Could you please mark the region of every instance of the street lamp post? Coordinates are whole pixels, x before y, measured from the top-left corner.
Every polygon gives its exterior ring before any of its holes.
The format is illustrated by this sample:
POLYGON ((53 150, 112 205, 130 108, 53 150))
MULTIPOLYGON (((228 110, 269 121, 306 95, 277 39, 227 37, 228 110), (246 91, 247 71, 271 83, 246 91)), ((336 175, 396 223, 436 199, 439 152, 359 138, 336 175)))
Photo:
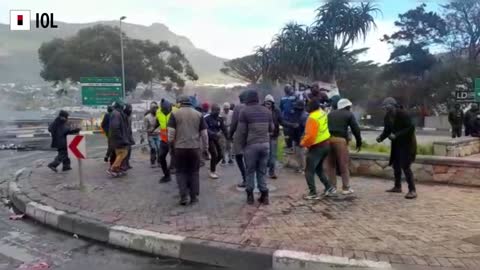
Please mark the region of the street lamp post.
POLYGON ((126 98, 125 83, 125 72, 124 61, 123 42, 122 26, 122 22, 125 18, 126 20, 126 16, 122 16, 121 18, 120 16, 120 38, 121 52, 121 56, 122 74, 122 82, 123 98, 124 102, 126 98))

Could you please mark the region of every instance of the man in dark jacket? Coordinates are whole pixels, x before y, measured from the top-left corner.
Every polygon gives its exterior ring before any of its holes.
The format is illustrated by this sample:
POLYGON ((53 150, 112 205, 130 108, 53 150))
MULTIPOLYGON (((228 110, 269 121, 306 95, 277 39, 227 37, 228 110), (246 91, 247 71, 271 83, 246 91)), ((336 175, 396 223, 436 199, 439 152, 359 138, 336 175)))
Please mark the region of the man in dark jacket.
POLYGON ((476 117, 479 113, 479 109, 478 104, 474 103, 475 104, 472 104, 470 109, 466 112, 464 118, 465 132, 465 136, 470 136, 472 132, 472 123, 476 118, 476 117))
POLYGON ((246 188, 246 172, 243 152, 242 148, 238 140, 234 140, 234 136, 236 132, 239 121, 240 114, 245 107, 246 90, 239 95, 240 104, 234 107, 231 126, 230 128, 229 135, 230 140, 233 140, 233 152, 235 156, 235 160, 238 167, 241 173, 242 178, 242 182, 236 186, 242 188, 246 188))
POLYGON ((113 164, 107 172, 107 174, 115 177, 125 173, 124 167, 122 169, 122 164, 127 156, 129 147, 131 145, 130 136, 130 130, 128 127, 128 119, 124 112, 125 105, 120 101, 114 103, 113 107, 114 109, 112 113, 110 118, 109 137, 109 143, 113 150, 115 154, 115 158, 113 164))
POLYGON ((240 146, 242 146, 245 157, 246 167, 246 177, 247 185, 246 189, 247 197, 247 204, 254 204, 254 185, 256 180, 258 188, 261 194, 259 202, 266 205, 269 204, 269 190, 264 178, 266 174, 268 160, 270 147, 270 135, 273 130, 272 113, 266 108, 259 104, 258 92, 251 90, 247 92, 245 99, 246 101, 246 107, 240 112, 238 128, 235 134, 236 139, 240 146))
POLYGON ((264 103, 265 107, 269 109, 272 113, 273 126, 273 130, 270 137, 270 151, 268 163, 268 171, 269 177, 273 179, 277 179, 275 171, 276 167, 277 153, 278 139, 280 132, 280 127, 282 124, 282 118, 280 110, 275 106, 275 101, 272 95, 266 95, 264 103))
POLYGON ((407 199, 415 199, 417 196, 413 173, 411 169, 411 164, 415 161, 417 146, 415 131, 415 127, 410 116, 399 105, 394 98, 388 97, 383 102, 383 107, 386 111, 386 115, 384 121, 384 129, 381 135, 377 138, 377 142, 381 142, 388 138, 391 140, 391 144, 390 165, 393 165, 395 180, 395 186, 391 189, 387 190, 387 192, 400 193, 402 192, 401 182, 402 170, 405 175, 406 180, 408 184, 409 191, 405 197, 407 199))
POLYGON ((289 127, 291 136, 292 143, 294 147, 295 159, 298 165, 297 169, 297 173, 303 173, 305 168, 305 149, 301 145, 301 141, 304 134, 305 130, 306 123, 309 115, 305 110, 305 102, 299 99, 294 106, 294 112, 291 118, 288 122, 283 120, 283 125, 289 127))
MULTIPOLYGON (((110 116, 113 111, 113 107, 112 106, 108 106, 107 108, 107 112, 104 116, 101 125, 101 127, 104 133, 107 138, 107 145, 108 143, 108 139, 110 120, 110 116)), ((108 162, 111 157, 112 153, 112 149, 109 147, 108 146, 107 151, 103 161, 108 162)))
POLYGON ((132 169, 130 162, 132 150, 131 146, 135 144, 134 138, 133 137, 132 120, 132 116, 133 110, 132 105, 127 103, 125 106, 124 113, 126 116, 127 123, 128 137, 129 142, 127 155, 123 162, 122 167, 126 170, 132 169))
POLYGON ((69 115, 67 111, 61 110, 57 118, 50 124, 48 129, 51 134, 52 140, 51 147, 56 148, 58 153, 54 160, 48 166, 52 171, 57 172, 58 165, 63 164, 62 171, 67 171, 71 170, 70 161, 68 156, 67 145, 67 135, 79 133, 80 129, 73 129, 68 126, 68 119, 69 115))
POLYGON ((204 117, 207 127, 208 134, 209 146, 208 150, 211 156, 210 163, 210 178, 214 179, 218 179, 219 177, 216 172, 216 167, 224 157, 223 152, 221 145, 221 134, 222 132, 226 138, 228 136, 226 126, 225 128, 224 119, 220 115, 220 107, 216 104, 211 105, 211 112, 204 117))
POLYGON ((349 195, 354 192, 350 185, 349 160, 350 160, 349 153, 349 127, 352 132, 356 140, 356 147, 359 152, 362 145, 362 140, 359 126, 355 117, 351 111, 350 112, 352 104, 350 100, 346 99, 340 99, 336 105, 337 109, 328 114, 328 123, 329 131, 331 135, 330 140, 330 145, 331 149, 327 161, 328 174, 330 183, 336 188, 337 186, 337 182, 336 171, 338 166, 339 171, 342 178, 343 188, 343 195, 349 195))
POLYGON ((462 129, 464 118, 464 114, 462 109, 461 108, 460 104, 456 103, 454 109, 449 112, 448 119, 450 124, 452 128, 452 138, 458 138, 462 136, 462 129))
MULTIPOLYGON (((291 85, 287 84, 284 88, 285 96, 282 97, 280 103, 280 110, 282 114, 282 118, 286 121, 290 121, 293 116, 295 103, 297 102, 298 98, 295 94, 294 88, 291 85)), ((293 148, 291 137, 291 131, 289 127, 285 127, 284 130, 285 139, 286 147, 289 151, 292 151, 292 146, 293 148)))

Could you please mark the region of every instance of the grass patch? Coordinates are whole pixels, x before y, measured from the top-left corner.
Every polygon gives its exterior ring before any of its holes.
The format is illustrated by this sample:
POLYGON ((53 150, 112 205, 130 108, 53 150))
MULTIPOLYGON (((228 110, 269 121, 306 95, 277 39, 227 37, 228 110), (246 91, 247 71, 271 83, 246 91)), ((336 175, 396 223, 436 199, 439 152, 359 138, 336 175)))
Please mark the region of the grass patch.
MULTIPOLYGON (((370 144, 364 141, 362 145, 362 152, 378 153, 382 153, 389 154, 390 152, 390 146, 388 145, 378 143, 372 144, 370 144)), ((417 154, 420 155, 433 155, 433 144, 425 144, 427 145, 418 144, 417 147, 417 154)), ((356 145, 354 141, 350 141, 350 149, 353 151, 357 150, 356 149, 356 145)))

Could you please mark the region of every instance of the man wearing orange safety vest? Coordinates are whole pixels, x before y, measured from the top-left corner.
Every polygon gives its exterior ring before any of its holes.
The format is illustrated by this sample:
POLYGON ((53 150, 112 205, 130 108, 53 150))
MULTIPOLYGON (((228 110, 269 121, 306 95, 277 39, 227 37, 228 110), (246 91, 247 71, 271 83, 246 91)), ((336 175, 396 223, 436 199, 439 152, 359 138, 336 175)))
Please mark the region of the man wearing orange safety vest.
POLYGON ((171 149, 168 140, 168 132, 167 125, 169 121, 171 115, 172 109, 172 104, 166 100, 162 100, 161 103, 160 109, 158 110, 156 115, 160 131, 160 149, 159 162, 163 172, 164 176, 160 179, 160 183, 166 183, 171 181, 171 171, 170 171, 173 167, 173 152, 169 150, 171 149), (168 167, 166 158, 169 152, 171 156, 171 161, 170 168, 168 167))
POLYGON ((337 191, 330 183, 323 170, 323 163, 329 153, 330 149, 329 141, 330 137, 328 126, 328 122, 327 113, 321 109, 320 104, 318 101, 313 100, 309 102, 308 108, 309 116, 306 124, 304 136, 300 145, 308 149, 306 163, 305 176, 309 191, 309 193, 303 197, 304 199, 309 200, 319 199, 316 188, 315 181, 315 176, 316 174, 325 187, 324 196, 332 196, 337 191))

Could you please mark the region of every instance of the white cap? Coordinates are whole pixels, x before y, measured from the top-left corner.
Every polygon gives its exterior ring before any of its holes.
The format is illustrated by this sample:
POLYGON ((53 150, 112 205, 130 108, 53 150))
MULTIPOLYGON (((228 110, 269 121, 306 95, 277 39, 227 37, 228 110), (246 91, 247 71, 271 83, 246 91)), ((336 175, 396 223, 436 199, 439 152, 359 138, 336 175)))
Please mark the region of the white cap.
POLYGON ((273 96, 269 94, 269 96, 268 94, 265 98, 265 102, 270 102, 274 103, 275 101, 274 102, 274 97, 273 96))
POLYGON ((223 108, 230 108, 230 106, 231 108, 230 103, 226 102, 223 104, 223 108))
POLYGON ((340 99, 337 104, 337 108, 340 110, 353 105, 351 101, 348 99, 340 99))

